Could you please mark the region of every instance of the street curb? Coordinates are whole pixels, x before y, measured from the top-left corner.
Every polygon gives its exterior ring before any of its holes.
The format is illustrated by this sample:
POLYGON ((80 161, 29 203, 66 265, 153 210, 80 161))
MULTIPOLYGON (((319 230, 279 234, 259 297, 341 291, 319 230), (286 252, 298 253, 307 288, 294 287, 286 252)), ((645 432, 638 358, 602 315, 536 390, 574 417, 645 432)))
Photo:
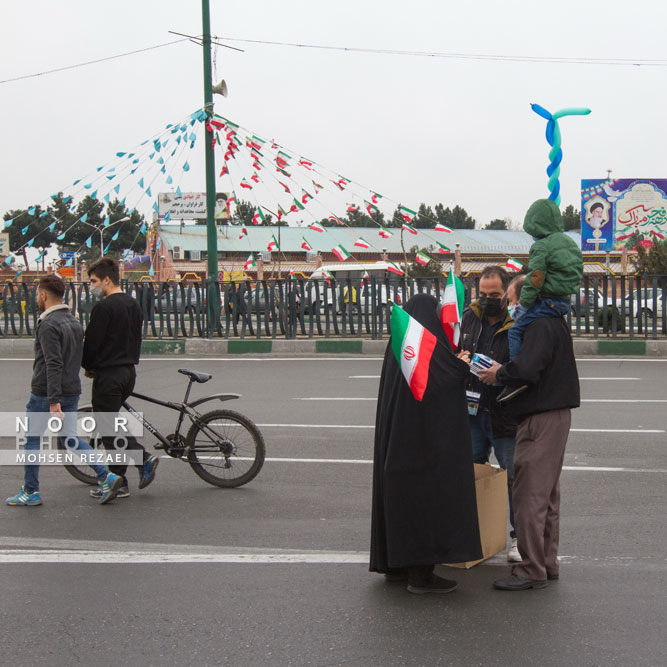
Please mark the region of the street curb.
MULTIPOLYGON (((360 355, 383 356, 389 339, 374 340, 351 338, 313 339, 298 339, 294 340, 278 339, 213 339, 193 338, 172 340, 166 339, 146 339, 142 341, 142 355, 180 356, 185 355, 191 356, 258 355, 360 355)), ((574 350, 576 357, 589 356, 627 356, 667 358, 667 339, 652 340, 648 339, 619 340, 611 339, 595 340, 587 339, 573 339, 574 350)), ((0 339, 0 356, 9 357, 32 358, 34 353, 34 341, 31 337, 0 339)))

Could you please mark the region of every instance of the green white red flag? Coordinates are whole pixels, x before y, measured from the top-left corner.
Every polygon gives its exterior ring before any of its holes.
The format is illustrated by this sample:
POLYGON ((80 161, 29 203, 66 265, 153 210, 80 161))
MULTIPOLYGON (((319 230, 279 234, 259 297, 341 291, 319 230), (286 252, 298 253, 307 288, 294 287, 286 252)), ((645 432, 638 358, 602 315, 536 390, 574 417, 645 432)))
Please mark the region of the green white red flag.
POLYGON ((648 232, 652 235, 661 240, 665 240, 666 237, 667 239, 667 234, 661 230, 655 229, 648 232))
POLYGON ((333 215, 328 216, 330 220, 331 220, 337 223, 338 225, 345 226, 345 223, 342 221, 336 216, 332 214, 333 215))
POLYGON ((448 278, 442 298, 440 302, 440 310, 439 317, 451 346, 455 350, 458 348, 460 335, 460 323, 463 310, 465 292, 465 288, 461 280, 455 276, 453 266, 451 266, 448 278))
POLYGON ((393 235, 393 233, 381 225, 378 233, 380 237, 386 239, 393 235))
POLYGON ((277 241, 275 235, 272 235, 272 238, 267 247, 267 250, 270 251, 279 250, 279 246, 277 241))
POLYGON ((308 201, 313 198, 308 192, 302 189, 302 196, 301 200, 304 205, 307 204, 308 201))
POLYGON ((519 271, 523 268, 523 264, 520 263, 512 258, 508 258, 506 262, 506 267, 513 270, 518 271, 519 271))
POLYGON ((361 237, 360 237, 355 241, 354 245, 355 247, 359 247, 364 249, 368 249, 370 248, 370 244, 361 237))
POLYGON ((400 276, 404 276, 404 271, 396 264, 394 262, 388 261, 387 264, 388 264, 387 269, 388 271, 396 274, 400 276))
POLYGON ((252 254, 250 254, 246 261, 244 265, 244 270, 247 271, 256 268, 256 263, 252 254))
POLYGON ((452 229, 440 223, 436 223, 434 230, 438 232, 452 233, 452 229))
POLYGON ((399 305, 394 305, 391 312, 391 345, 396 359, 415 399, 421 402, 427 387, 431 358, 437 342, 436 336, 429 331, 407 313, 399 305))
POLYGON ((241 239, 248 235, 247 229, 245 225, 243 225, 239 236, 239 239, 241 239))
POLYGON ((287 215, 288 214, 279 204, 278 209, 277 218, 279 222, 282 218, 282 217, 287 215))
POLYGON ((312 183, 316 194, 318 194, 320 190, 324 189, 323 188, 323 186, 313 180, 312 179, 312 183))
POLYGON ((623 230, 621 230, 616 232, 615 237, 616 240, 618 241, 627 239, 633 236, 635 232, 632 228, 627 228, 623 230))
POLYGON ((411 225, 406 222, 403 222, 401 226, 402 226, 402 228, 408 231, 412 234, 416 235, 418 233, 416 229, 411 225))
POLYGON ((376 206, 370 202, 364 200, 364 204, 369 216, 373 217, 372 216, 373 214, 378 212, 378 210, 376 206))
POLYGON ((417 212, 410 209, 401 205, 399 205, 400 214, 407 223, 413 222, 412 221, 417 214, 417 212))
POLYGON ((438 242, 436 242, 438 247, 438 252, 441 254, 447 254, 451 252, 450 248, 438 242))
POLYGON ((314 222, 309 225, 309 229, 316 232, 324 232, 324 228, 318 223, 314 222))
POLYGON ((423 266, 425 266, 432 260, 429 256, 424 253, 420 251, 418 251, 415 256, 415 261, 419 264, 423 266))
POLYGON ((372 191, 371 200, 374 204, 378 204, 380 199, 383 197, 380 194, 373 192, 372 191))
POLYGON ((332 252, 340 261, 344 261, 351 256, 349 252, 341 245, 332 248, 332 252))
POLYGON ((312 249, 312 247, 305 238, 306 237, 302 237, 302 241, 301 248, 307 251, 311 251, 312 249))
POLYGON ((258 207, 253 217, 253 224, 256 225, 266 222, 266 219, 260 207, 258 207))

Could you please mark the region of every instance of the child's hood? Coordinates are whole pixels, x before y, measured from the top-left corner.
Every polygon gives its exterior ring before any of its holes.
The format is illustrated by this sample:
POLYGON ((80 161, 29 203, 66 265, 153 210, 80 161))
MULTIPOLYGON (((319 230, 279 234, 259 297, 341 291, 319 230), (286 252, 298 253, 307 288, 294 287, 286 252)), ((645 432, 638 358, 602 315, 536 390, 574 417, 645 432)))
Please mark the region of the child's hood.
POLYGON ((524 231, 536 238, 543 238, 551 234, 558 232, 563 232, 564 228, 560 211, 558 207, 554 201, 547 199, 539 199, 530 206, 526 214, 523 225, 524 231))

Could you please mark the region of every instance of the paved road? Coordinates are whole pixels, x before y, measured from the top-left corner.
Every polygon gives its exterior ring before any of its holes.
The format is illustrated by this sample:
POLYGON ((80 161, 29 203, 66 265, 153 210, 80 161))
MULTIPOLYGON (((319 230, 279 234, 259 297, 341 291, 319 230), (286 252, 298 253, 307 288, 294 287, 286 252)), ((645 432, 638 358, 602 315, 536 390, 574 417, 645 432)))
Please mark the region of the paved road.
MULTIPOLYGON (((490 589, 492 580, 505 571, 503 554, 467 572, 446 573, 459 579, 459 590, 448 596, 416 596, 367 572, 372 442, 379 358, 147 359, 141 364, 138 390, 180 400, 186 383, 175 371, 179 365, 214 373, 214 379, 195 393, 233 391, 244 394, 233 406, 260 424, 267 443, 267 463, 257 479, 246 487, 228 491, 206 485, 183 463, 165 458, 153 486, 101 508, 87 497, 87 489, 58 468, 43 469, 41 508, 0 508, 0 584, 3 598, 0 637, 3 664, 60 665, 462 665, 582 665, 662 665, 665 576, 665 484, 667 480, 667 393, 664 380, 667 360, 579 360, 585 404, 575 412, 563 476, 562 579, 543 590, 508 594, 490 589)), ((32 369, 29 360, 1 360, 3 409, 22 410, 32 369)), ((20 469, 1 468, 0 488, 5 496, 19 489, 20 469)), ((150 418, 169 433, 169 413, 150 408, 150 418)))

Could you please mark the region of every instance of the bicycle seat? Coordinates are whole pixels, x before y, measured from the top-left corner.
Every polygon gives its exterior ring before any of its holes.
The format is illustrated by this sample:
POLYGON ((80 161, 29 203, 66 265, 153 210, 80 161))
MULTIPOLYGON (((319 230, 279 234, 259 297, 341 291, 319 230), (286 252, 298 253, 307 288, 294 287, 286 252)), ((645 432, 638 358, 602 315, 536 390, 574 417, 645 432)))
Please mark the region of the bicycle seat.
POLYGON ((202 373, 182 368, 177 370, 178 372, 187 376, 193 381, 200 383, 204 383, 211 379, 213 375, 202 373))

